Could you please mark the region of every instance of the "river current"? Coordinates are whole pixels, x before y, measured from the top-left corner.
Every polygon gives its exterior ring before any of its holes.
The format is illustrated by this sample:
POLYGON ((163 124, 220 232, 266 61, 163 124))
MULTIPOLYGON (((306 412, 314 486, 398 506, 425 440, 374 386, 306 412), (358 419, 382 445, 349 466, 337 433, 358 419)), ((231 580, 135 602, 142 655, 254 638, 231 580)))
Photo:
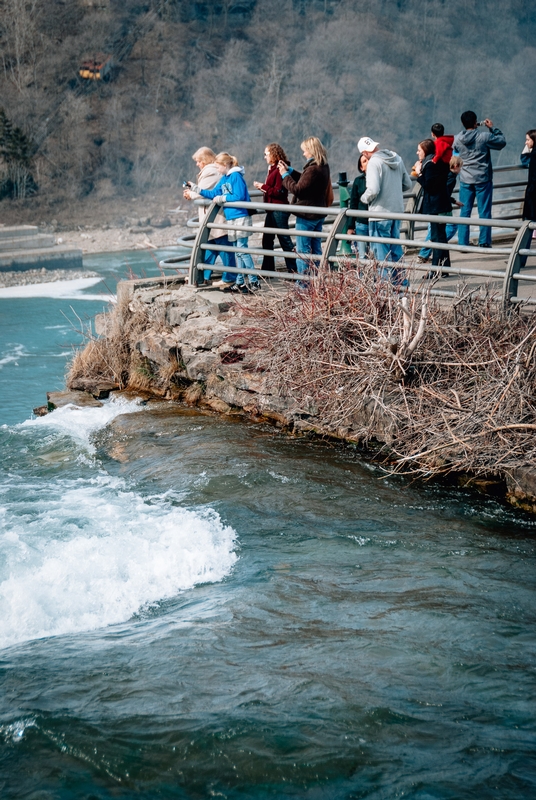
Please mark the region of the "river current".
POLYGON ((224 798, 390 799, 527 798, 536 796, 535 715, 535 521, 492 500, 455 487, 418 485, 386 477, 352 449, 285 437, 271 427, 162 404, 123 399, 95 409, 62 408, 45 417, 33 418, 32 408, 45 402, 46 391, 60 389, 71 348, 80 342, 79 328, 106 305, 105 295, 130 268, 139 274, 157 271, 144 253, 88 257, 84 265, 101 273, 103 281, 58 287, 48 283, 34 295, 0 296, 0 795, 1 799, 224 798))

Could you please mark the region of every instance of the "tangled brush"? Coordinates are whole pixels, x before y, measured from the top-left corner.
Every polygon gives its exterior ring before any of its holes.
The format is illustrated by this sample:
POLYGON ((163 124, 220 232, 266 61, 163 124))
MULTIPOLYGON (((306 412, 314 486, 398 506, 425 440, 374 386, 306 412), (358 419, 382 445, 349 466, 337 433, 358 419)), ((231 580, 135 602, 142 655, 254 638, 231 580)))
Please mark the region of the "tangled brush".
POLYGON ((484 475, 511 474, 516 468, 536 462, 536 321, 518 308, 504 309, 484 286, 477 294, 461 289, 458 299, 447 306, 431 296, 429 281, 415 294, 405 293, 378 278, 374 265, 361 269, 343 264, 338 272, 319 271, 307 290, 267 291, 241 310, 251 319, 248 332, 258 367, 269 372, 280 393, 292 398, 303 413, 314 417, 322 429, 367 443, 376 437, 384 442, 385 463, 391 471, 428 477, 455 471, 484 475))

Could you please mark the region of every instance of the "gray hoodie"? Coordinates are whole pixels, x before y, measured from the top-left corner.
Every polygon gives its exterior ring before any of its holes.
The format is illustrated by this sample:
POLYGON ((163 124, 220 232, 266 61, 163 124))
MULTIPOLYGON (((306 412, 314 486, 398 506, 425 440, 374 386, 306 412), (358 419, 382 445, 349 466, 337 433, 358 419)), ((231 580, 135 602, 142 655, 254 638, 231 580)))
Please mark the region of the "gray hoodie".
POLYGON ((492 180, 493 173, 490 150, 502 150, 506 144, 506 138, 498 128, 479 127, 481 128, 464 130, 454 137, 453 149, 459 154, 463 161, 463 165, 460 172, 460 181, 469 184, 482 184, 492 180))
POLYGON ((386 149, 382 149, 373 153, 368 163, 366 174, 366 189, 361 198, 362 203, 368 204, 370 211, 404 213, 403 191, 411 190, 412 182, 400 156, 394 152, 386 149))

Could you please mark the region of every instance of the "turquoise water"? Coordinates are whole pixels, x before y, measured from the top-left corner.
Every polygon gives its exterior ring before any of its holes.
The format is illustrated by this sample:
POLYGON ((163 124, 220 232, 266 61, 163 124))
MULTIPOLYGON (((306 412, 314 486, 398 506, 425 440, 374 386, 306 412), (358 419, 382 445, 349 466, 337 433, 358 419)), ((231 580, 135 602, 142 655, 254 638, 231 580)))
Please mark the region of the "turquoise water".
MULTIPOLYGON (((527 798, 536 795, 534 633, 536 523, 492 501, 460 490, 386 480, 352 450, 283 437, 270 427, 159 404, 109 403, 99 409, 61 409, 43 418, 31 419, 31 407, 44 403, 46 390, 61 388, 68 351, 80 338, 63 313, 84 319, 103 309, 104 300, 75 297, 0 299, 1 340, 0 495, 0 797, 5 798, 397 798, 527 798)), ((102 271, 108 285, 122 269, 120 256, 112 265, 103 256, 87 265, 102 271)), ((81 292, 91 298, 106 290, 97 284, 81 292)), ((139 260, 138 275, 152 268, 139 260)))

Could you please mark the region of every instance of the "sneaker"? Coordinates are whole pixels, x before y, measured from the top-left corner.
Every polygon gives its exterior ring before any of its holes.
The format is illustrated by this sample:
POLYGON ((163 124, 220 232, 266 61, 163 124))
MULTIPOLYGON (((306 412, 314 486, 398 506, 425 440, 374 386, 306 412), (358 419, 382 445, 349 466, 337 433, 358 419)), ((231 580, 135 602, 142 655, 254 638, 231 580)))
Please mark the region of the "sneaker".
POLYGON ((249 284, 249 291, 251 292, 255 292, 260 291, 261 287, 260 283, 257 281, 249 284))
POLYGON ((223 292, 228 293, 235 293, 240 291, 240 287, 235 283, 224 283, 224 285, 223 292))
POLYGON ((221 280, 212 283, 212 286, 216 288, 224 288, 222 289, 228 288, 235 285, 234 282, 228 282, 221 280))
POLYGON ((418 256, 417 261, 417 263, 422 264, 423 264, 427 263, 430 259, 430 257, 428 257, 418 256))

